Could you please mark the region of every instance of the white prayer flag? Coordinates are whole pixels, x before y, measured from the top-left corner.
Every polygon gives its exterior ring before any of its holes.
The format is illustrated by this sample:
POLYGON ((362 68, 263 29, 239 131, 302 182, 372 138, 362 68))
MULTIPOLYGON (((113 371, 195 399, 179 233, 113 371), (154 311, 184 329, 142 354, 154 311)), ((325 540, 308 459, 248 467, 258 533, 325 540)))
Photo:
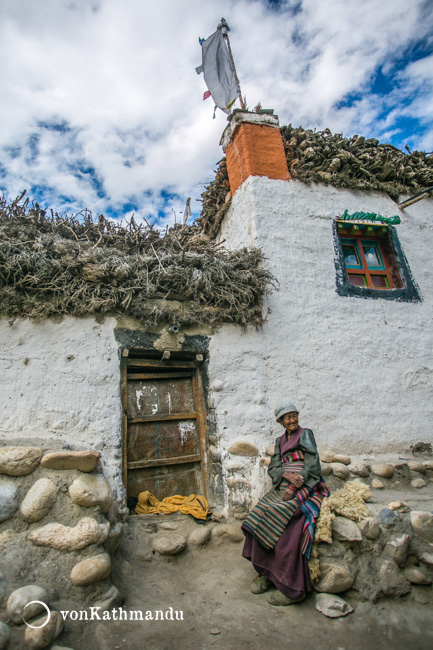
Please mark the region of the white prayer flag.
POLYGON ((196 68, 197 74, 204 73, 204 79, 214 101, 215 105, 226 113, 230 113, 230 108, 237 96, 238 90, 233 69, 231 63, 228 50, 225 44, 221 29, 219 29, 202 43, 202 65, 196 68))

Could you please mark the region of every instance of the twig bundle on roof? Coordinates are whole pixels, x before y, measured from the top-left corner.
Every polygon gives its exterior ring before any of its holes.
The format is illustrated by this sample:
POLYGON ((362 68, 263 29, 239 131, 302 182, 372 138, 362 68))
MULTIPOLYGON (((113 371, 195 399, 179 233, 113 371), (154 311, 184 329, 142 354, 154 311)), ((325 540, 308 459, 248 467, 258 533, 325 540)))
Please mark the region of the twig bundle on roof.
POLYGON ((401 194, 414 194, 433 185, 433 158, 425 153, 416 151, 407 155, 390 144, 380 144, 378 140, 373 138, 369 139, 356 135, 346 139, 340 134, 332 134, 328 129, 317 132, 293 127, 289 125, 281 128, 289 169, 292 177, 307 183, 319 182, 339 187, 372 191, 379 191, 389 195, 393 200, 398 201, 401 194))
MULTIPOLYGON (((337 187, 368 191, 378 191, 388 195, 397 203, 401 194, 412 195, 433 186, 433 156, 425 153, 416 151, 407 155, 390 144, 381 144, 374 138, 369 139, 356 135, 347 139, 338 134, 333 134, 327 129, 317 132, 289 126, 280 127, 291 177, 305 183, 314 182, 328 184, 337 187)), ((216 176, 202 195, 203 201, 202 211, 198 221, 204 232, 212 238, 216 236, 222 219, 230 204, 229 184, 225 158, 220 161, 216 176)))
POLYGON ((155 326, 164 323, 181 326, 196 325, 218 326, 226 322, 259 325, 262 321, 262 299, 274 283, 272 275, 262 267, 263 255, 259 250, 246 248, 232 252, 223 249, 201 232, 198 226, 176 226, 161 233, 159 229, 149 224, 139 225, 132 218, 128 225, 108 220, 101 215, 95 220, 88 211, 72 217, 46 211, 19 196, 12 204, 0 199, 0 315, 15 318, 19 317, 42 318, 63 315, 84 316, 102 314, 125 314, 138 318, 145 326, 155 326))

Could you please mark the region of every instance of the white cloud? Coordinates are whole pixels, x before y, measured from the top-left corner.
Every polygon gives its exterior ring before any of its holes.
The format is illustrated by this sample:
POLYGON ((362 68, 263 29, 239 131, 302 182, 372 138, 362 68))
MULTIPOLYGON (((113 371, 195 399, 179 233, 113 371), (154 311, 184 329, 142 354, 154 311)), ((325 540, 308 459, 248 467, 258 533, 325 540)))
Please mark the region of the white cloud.
POLYGON ((264 0, 222 0, 216 4, 194 0, 63 0, 3 0, 0 12, 0 120, 0 164, 4 167, 2 185, 11 197, 26 187, 46 188, 45 197, 55 208, 70 205, 72 209, 87 207, 98 212, 125 213, 124 204, 135 203, 139 215, 155 218, 162 212, 170 221, 173 209, 179 213, 190 195, 194 212, 199 212, 198 198, 222 154, 218 144, 226 119, 221 112, 212 121, 212 100, 202 101, 205 83, 194 71, 201 58, 198 36, 208 37, 223 15, 232 27, 231 42, 242 87, 251 108, 260 100, 264 107, 274 108, 282 124, 287 123, 379 137, 404 137, 401 120, 412 116, 425 128, 411 137, 412 146, 433 146, 430 118, 433 101, 432 64, 428 57, 406 64, 401 55, 423 40, 427 44, 433 25, 425 1, 382 0, 308 0, 271 5, 264 0), (379 68, 388 75, 394 89, 385 96, 370 93, 371 84, 379 68), (350 94, 356 94, 356 101, 343 103, 350 94))

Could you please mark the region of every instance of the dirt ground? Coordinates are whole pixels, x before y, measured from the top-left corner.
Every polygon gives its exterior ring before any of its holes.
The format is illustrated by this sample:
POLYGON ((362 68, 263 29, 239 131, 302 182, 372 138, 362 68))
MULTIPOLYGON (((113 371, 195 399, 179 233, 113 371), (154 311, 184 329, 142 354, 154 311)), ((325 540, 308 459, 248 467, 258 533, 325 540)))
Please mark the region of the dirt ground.
MULTIPOLYGON (((416 603, 410 595, 397 599, 380 600, 375 604, 358 601, 353 590, 343 596, 356 609, 353 613, 338 619, 329 619, 315 609, 315 591, 305 602, 287 607, 274 607, 267 603, 267 594, 252 595, 249 588, 255 573, 250 563, 241 557, 242 543, 224 542, 218 546, 212 539, 205 548, 185 551, 177 556, 165 557, 152 554, 148 518, 129 517, 123 547, 116 561, 112 580, 126 596, 125 609, 153 613, 158 610, 183 612, 183 620, 109 621, 67 622, 58 644, 80 650, 118 650, 175 650, 220 648, 226 650, 260 649, 271 647, 297 647, 308 650, 430 650, 433 646, 433 614, 431 606, 416 603)), ((186 535, 197 525, 192 519, 179 515, 160 516, 177 528, 174 532, 186 535)), ((58 609, 68 604, 59 602, 58 609)))
MULTIPOLYGON (((81 650, 203 650, 211 649, 236 650, 298 647, 307 650, 431 650, 433 646, 433 625, 432 586, 413 587, 412 593, 400 598, 382 599, 375 603, 360 602, 354 589, 341 595, 354 607, 355 612, 338 619, 327 618, 315 609, 315 591, 302 603, 286 607, 274 607, 267 603, 267 594, 252 595, 250 585, 256 574, 250 563, 241 557, 242 543, 227 541, 218 544, 215 537, 204 548, 192 549, 188 546, 181 554, 173 556, 161 556, 151 550, 155 534, 180 534, 186 538, 194 530, 200 528, 191 517, 176 515, 129 516, 125 524, 125 534, 121 550, 115 555, 111 579, 125 597, 123 608, 129 620, 66 620, 63 632, 54 644, 66 649, 81 650), (174 620, 130 620, 131 612, 151 613, 155 619, 158 611, 169 612, 172 607, 174 620), (427 594, 430 601, 427 605, 420 602, 427 594)), ((414 490, 405 485, 396 486, 391 489, 375 490, 367 505, 372 515, 376 514, 391 501, 402 500, 412 509, 429 511, 433 502, 433 480, 421 490, 414 490)), ((24 626, 12 627, 12 638, 7 650, 22 650, 24 626)), ((54 600, 53 608, 59 610, 90 610, 81 604, 66 599, 54 600)), ((233 520, 227 523, 240 527, 241 522, 233 520)), ((219 523, 211 522, 205 526, 218 527, 219 523)))

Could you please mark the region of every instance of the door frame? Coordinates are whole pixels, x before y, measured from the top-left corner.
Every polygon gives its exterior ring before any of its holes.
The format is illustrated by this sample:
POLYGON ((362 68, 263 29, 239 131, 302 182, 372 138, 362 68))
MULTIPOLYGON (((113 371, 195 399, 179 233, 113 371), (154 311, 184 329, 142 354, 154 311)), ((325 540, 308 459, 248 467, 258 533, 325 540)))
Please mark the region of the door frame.
POLYGON ((208 498, 208 483, 210 474, 207 431, 207 415, 202 377, 203 365, 203 354, 189 353, 185 360, 185 353, 182 353, 182 358, 177 358, 176 353, 168 359, 161 359, 161 355, 155 356, 155 350, 131 350, 124 348, 121 355, 120 370, 120 390, 122 414, 121 423, 122 458, 122 475, 125 492, 125 499, 127 499, 128 490, 127 481, 127 438, 128 432, 127 399, 128 361, 132 359, 139 361, 143 368, 162 369, 171 369, 189 370, 193 371, 192 384, 196 415, 196 426, 198 435, 200 459, 204 496, 208 498), (198 361, 196 357, 202 357, 198 361))

